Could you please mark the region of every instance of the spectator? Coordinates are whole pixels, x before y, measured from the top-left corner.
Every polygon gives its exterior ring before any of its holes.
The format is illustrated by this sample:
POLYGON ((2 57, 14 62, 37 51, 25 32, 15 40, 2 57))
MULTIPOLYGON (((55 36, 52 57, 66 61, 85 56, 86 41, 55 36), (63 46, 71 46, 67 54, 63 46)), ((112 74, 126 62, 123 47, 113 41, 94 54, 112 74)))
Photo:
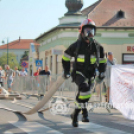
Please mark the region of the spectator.
POLYGON ((48 66, 46 64, 45 69, 46 70, 41 70, 39 73, 39 75, 46 75, 50 76, 51 75, 51 71, 50 71, 48 66))
POLYGON ((40 71, 41 71, 41 67, 40 66, 34 74, 34 76, 38 76, 40 71))
POLYGON ((13 83, 13 78, 15 75, 14 71, 12 69, 11 70, 9 65, 6 65, 6 75, 5 75, 7 78, 7 80, 8 92, 11 93, 11 87, 13 83))
MULTIPOLYGON (((36 72, 34 73, 34 77, 35 76, 33 80, 35 80, 34 84, 35 83, 36 83, 37 89, 40 90, 39 86, 40 88, 40 81, 39 72, 41 71, 41 67, 38 67, 36 72)), ((39 94, 39 91, 38 92, 39 94)))
POLYGON ((2 92, 2 88, 4 85, 4 81, 5 75, 4 71, 0 65, 0 95, 2 92))
POLYGON ((17 66, 15 66, 15 75, 16 77, 20 76, 20 71, 19 71, 17 66))
POLYGON ((26 73, 25 68, 22 68, 22 71, 20 71, 20 76, 27 76, 27 71, 26 73))
MULTIPOLYGON (((46 70, 41 70, 39 73, 39 75, 42 75, 40 76, 44 75, 48 76, 48 79, 45 79, 46 91, 48 91, 48 87, 50 84, 51 80, 51 76, 49 75, 51 75, 51 71, 50 71, 48 66, 46 64, 45 69, 46 70)), ((42 82, 45 80, 41 81, 42 82)), ((45 78, 46 78, 46 77, 45 76, 45 78)))
POLYGON ((109 102, 109 97, 110 83, 111 70, 111 66, 116 64, 116 61, 114 57, 112 52, 108 52, 107 59, 107 67, 106 76, 106 80, 105 78, 106 82, 105 81, 107 89, 106 97, 106 101, 109 102))

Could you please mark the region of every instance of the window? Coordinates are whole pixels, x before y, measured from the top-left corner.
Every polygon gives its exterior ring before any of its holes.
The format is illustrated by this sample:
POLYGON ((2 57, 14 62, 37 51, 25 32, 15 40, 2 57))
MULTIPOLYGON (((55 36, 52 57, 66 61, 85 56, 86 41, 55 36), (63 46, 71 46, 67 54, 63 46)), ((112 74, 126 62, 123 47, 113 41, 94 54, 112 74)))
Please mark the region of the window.
POLYGON ((124 18, 125 17, 125 13, 121 10, 119 12, 118 10, 117 17, 120 18, 124 18))

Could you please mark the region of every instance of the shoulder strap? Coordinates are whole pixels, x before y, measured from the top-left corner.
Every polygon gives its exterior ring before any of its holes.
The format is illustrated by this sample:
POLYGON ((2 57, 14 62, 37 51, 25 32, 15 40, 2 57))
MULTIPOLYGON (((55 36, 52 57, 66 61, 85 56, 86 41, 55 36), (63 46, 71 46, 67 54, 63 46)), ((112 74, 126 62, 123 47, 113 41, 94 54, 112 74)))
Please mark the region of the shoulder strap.
POLYGON ((74 71, 76 71, 76 65, 78 53, 80 48, 81 42, 81 40, 78 40, 77 42, 76 49, 74 53, 75 57, 73 58, 75 58, 74 67, 74 71))
POLYGON ((112 65, 113 65, 115 64, 108 59, 108 62, 112 65))
POLYGON ((94 38, 93 41, 96 47, 96 51, 97 63, 97 68, 99 66, 99 62, 100 54, 100 45, 99 47, 98 42, 97 44, 94 38))
POLYGON ((75 54, 75 58, 77 58, 79 49, 80 48, 81 40, 78 40, 77 43, 76 49, 74 53, 75 54))

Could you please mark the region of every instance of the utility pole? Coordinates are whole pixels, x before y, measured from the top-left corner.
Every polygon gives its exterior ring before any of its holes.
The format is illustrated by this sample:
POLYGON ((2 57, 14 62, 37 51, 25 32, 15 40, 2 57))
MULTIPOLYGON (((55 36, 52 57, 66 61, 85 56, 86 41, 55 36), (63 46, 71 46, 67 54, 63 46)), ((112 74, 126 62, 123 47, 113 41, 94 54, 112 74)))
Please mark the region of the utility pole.
POLYGON ((7 39, 7 66, 8 64, 8 37, 7 39))
MULTIPOLYGON (((9 41, 8 43, 8 38, 6 38, 7 40, 7 66, 8 64, 8 54, 9 48, 8 50, 8 45, 9 41)), ((5 44, 4 40, 2 40, 2 43, 5 44)))

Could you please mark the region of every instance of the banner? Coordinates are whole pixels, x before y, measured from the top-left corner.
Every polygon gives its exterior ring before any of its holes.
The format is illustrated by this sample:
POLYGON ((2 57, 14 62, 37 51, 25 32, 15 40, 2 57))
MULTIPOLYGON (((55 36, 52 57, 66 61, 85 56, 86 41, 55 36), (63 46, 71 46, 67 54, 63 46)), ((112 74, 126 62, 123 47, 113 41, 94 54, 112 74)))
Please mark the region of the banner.
POLYGON ((32 52, 35 52, 35 48, 34 43, 29 44, 31 45, 31 48, 32 52))
POLYGON ((111 73, 110 91, 110 104, 111 102, 116 109, 117 109, 128 119, 134 120, 134 65, 114 65, 116 66, 112 66, 111 73))

